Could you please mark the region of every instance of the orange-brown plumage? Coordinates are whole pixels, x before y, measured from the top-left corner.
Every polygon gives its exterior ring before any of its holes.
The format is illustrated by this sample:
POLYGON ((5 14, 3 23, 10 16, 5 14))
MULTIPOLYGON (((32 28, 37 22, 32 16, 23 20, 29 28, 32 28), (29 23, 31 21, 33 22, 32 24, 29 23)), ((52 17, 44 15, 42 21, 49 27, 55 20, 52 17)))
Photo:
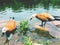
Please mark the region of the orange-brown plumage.
POLYGON ((51 19, 50 17, 52 16, 48 13, 39 13, 41 14, 37 14, 36 17, 44 21, 46 21, 50 18, 51 19))
POLYGON ((8 30, 6 31, 13 31, 16 27, 16 22, 13 20, 9 20, 6 24, 5 26, 8 30))
POLYGON ((7 43, 7 40, 10 40, 12 36, 12 34, 14 34, 16 30, 16 23, 13 16, 12 18, 11 16, 11 18, 2 29, 2 37, 5 33, 7 38, 6 41, 7 43))
POLYGON ((40 25, 44 26, 42 25, 46 26, 45 25, 47 21, 51 21, 55 19, 53 16, 46 12, 38 14, 33 14, 31 18, 29 19, 31 19, 35 17, 42 21, 42 24, 40 25), (45 23, 43 24, 44 21, 45 23))

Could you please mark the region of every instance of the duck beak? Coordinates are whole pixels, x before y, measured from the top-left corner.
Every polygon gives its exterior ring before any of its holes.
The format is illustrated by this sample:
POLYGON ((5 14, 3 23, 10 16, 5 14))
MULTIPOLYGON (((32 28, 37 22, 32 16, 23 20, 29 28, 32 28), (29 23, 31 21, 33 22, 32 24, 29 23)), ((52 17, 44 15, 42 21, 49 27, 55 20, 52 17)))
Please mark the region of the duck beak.
POLYGON ((32 18, 29 19, 32 20, 32 18))
POLYGON ((2 33, 1 37, 3 37, 5 34, 6 33, 2 33))

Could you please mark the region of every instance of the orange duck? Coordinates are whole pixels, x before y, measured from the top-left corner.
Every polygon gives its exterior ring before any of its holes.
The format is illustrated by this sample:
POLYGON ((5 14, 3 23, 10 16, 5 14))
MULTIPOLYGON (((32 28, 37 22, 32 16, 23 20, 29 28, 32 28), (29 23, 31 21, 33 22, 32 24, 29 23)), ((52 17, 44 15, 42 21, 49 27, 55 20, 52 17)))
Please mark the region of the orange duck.
POLYGON ((31 20, 33 19, 31 18, 36 18, 42 21, 41 26, 45 26, 45 25, 47 21, 51 21, 55 20, 55 18, 47 12, 43 12, 45 13, 35 14, 33 14, 30 19, 31 20), (44 22, 44 23, 43 24, 43 22, 44 22))
POLYGON ((16 29, 16 23, 14 19, 14 17, 10 17, 10 19, 2 29, 2 37, 5 33, 7 38, 6 43, 8 39, 9 41, 11 39, 11 35, 15 33, 16 29))

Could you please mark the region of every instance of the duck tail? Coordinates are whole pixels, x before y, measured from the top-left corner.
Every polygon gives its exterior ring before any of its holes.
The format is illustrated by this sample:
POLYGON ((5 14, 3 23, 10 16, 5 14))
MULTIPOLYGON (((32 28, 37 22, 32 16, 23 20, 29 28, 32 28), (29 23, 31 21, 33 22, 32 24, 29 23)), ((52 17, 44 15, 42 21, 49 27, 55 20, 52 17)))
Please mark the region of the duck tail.
POLYGON ((60 16, 52 16, 56 19, 54 20, 60 21, 60 16))

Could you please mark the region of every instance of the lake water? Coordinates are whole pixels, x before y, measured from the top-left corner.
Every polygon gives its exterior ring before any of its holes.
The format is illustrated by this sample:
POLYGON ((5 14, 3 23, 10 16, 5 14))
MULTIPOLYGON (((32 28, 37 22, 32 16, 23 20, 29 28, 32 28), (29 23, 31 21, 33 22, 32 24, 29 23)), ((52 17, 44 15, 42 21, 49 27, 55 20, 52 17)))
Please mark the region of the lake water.
POLYGON ((5 10, 4 11, 0 11, 0 19, 6 19, 4 20, 10 19, 8 18, 14 16, 15 18, 15 20, 20 21, 24 19, 29 19, 33 13, 34 14, 38 13, 47 12, 51 14, 51 15, 58 16, 60 15, 60 8, 54 8, 51 6, 50 5, 49 10, 45 9, 42 7, 35 8, 31 9, 24 9, 24 8, 20 10, 22 12, 17 12, 19 11, 15 12, 11 9, 13 8, 5 8, 5 10))

